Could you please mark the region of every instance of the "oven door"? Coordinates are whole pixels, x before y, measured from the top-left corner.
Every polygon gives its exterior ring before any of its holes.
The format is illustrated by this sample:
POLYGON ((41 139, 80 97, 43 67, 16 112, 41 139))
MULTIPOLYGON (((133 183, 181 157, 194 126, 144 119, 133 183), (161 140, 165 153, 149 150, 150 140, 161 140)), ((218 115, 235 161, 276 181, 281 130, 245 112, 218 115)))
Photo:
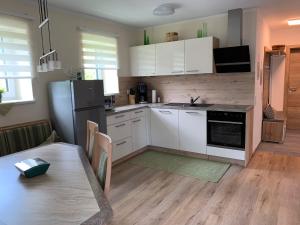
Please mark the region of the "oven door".
POLYGON ((214 120, 208 120, 207 125, 207 144, 210 145, 224 147, 229 147, 236 148, 242 150, 246 149, 245 148, 245 123, 241 122, 222 121, 214 120))

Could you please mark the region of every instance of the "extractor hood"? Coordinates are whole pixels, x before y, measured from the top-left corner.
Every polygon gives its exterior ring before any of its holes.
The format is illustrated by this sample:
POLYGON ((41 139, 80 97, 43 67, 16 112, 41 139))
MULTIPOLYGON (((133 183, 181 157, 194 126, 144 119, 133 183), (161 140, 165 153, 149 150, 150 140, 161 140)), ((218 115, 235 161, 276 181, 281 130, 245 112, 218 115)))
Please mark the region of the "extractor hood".
POLYGON ((214 49, 214 57, 216 68, 216 73, 223 73, 246 72, 250 72, 251 70, 250 53, 248 45, 242 45, 243 18, 243 9, 236 9, 228 11, 228 31, 227 29, 228 37, 228 47, 214 49))

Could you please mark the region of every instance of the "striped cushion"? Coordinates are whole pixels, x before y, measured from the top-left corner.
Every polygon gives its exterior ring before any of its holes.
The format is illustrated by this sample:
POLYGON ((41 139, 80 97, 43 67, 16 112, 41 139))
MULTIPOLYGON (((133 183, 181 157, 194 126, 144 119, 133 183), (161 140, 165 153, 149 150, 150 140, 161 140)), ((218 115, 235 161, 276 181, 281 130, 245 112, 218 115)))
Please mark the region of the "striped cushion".
POLYGON ((103 190, 104 190, 106 178, 107 164, 108 157, 106 152, 104 151, 102 151, 100 157, 98 171, 98 175, 97 173, 99 181, 99 182, 103 190))
POLYGON ((31 148, 35 147, 41 144, 42 143, 50 136, 51 132, 51 128, 48 122, 44 122, 46 123, 33 124, 19 127, 9 128, 2 130, 0 136, 0 155, 5 155, 10 154, 31 148))
POLYGON ((8 142, 6 134, 4 131, 0 131, 0 156, 4 156, 5 155, 10 154, 10 152, 8 146, 8 142))

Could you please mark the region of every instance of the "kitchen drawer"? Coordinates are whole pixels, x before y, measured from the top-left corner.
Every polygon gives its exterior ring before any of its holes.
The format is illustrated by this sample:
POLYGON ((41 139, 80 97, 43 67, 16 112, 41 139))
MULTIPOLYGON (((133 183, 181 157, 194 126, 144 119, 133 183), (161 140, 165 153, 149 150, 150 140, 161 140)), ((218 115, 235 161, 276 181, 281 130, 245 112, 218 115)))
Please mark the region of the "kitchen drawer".
POLYGON ((118 141, 131 136, 131 126, 130 121, 126 121, 124 122, 123 122, 111 125, 107 127, 108 134, 111 138, 113 142, 118 141))
POLYGON ((130 119, 130 112, 126 113, 122 113, 114 115, 108 116, 107 119, 107 125, 110 125, 122 122, 130 119))
POLYGON ((139 117, 144 117, 146 114, 146 110, 144 107, 143 109, 139 109, 137 110, 131 111, 131 118, 133 119, 139 117))
POLYGON ((132 151, 132 141, 131 137, 129 137, 122 140, 118 141, 114 143, 113 143, 112 160, 114 161, 119 159, 131 153, 132 151))

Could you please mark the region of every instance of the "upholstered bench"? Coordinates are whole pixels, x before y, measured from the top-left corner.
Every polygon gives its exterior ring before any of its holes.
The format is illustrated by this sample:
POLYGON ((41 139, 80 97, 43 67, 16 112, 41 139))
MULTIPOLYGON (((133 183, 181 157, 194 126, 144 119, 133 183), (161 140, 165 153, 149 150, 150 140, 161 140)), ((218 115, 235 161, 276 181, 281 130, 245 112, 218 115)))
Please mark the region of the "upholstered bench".
POLYGON ((41 145, 43 143, 51 136, 52 132, 52 128, 50 122, 47 120, 41 120, 9 126, 4 127, 0 127, 0 156, 2 156, 14 153, 41 145))

